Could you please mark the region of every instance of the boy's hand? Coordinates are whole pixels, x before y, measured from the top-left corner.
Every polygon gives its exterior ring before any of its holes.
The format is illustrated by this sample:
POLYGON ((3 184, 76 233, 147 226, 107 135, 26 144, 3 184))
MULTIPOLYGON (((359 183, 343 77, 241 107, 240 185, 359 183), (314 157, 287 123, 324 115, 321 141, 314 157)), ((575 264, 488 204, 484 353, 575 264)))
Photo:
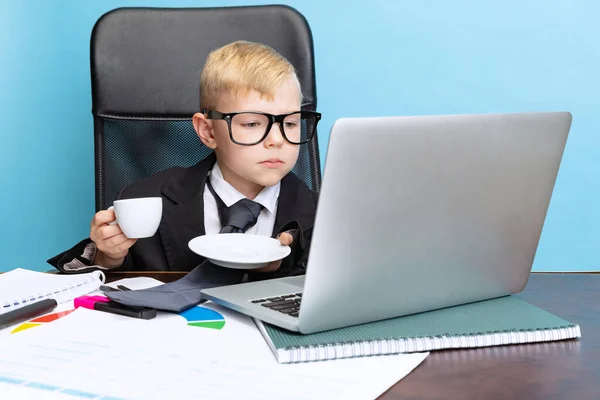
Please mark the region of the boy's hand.
POLYGON ((109 223, 115 221, 116 217, 113 209, 98 211, 92 219, 90 233, 90 239, 95 243, 98 251, 92 263, 108 268, 121 266, 130 248, 136 241, 136 239, 130 239, 125 236, 120 228, 117 224, 109 225, 109 223))
MULTIPOLYGON (((252 270, 259 272, 273 272, 278 270, 281 266, 282 260, 278 260, 270 263, 263 267, 252 270)), ((290 246, 293 241, 293 237, 290 233, 286 232, 282 232, 277 238, 283 246, 290 246)))

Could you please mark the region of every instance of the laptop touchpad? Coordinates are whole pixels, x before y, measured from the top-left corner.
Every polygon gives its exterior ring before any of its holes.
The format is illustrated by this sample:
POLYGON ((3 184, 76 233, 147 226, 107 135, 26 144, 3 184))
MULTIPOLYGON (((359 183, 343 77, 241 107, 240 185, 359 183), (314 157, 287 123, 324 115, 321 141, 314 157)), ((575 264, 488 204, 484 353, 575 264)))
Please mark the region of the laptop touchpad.
POLYGON ((300 288, 303 288, 305 280, 305 276, 303 275, 301 276, 296 276, 285 279, 285 283, 288 284, 296 286, 300 288))

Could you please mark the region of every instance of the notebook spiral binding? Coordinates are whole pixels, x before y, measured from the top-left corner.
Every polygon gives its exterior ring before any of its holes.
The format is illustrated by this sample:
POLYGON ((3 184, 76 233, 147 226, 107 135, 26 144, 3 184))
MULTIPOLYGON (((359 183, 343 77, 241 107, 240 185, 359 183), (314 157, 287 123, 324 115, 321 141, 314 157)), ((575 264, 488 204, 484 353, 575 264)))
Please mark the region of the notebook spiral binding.
POLYGON ((483 332, 477 335, 425 337, 397 339, 388 339, 303 347, 295 347, 277 350, 277 357, 280 363, 299 363, 358 357, 431 351, 436 350, 453 348, 458 349, 497 346, 509 344, 520 344, 553 341, 580 337, 581 333, 579 325, 567 326, 556 329, 550 329, 496 332, 483 332))
POLYGON ((0 299, 0 313, 7 312, 14 309, 19 308, 33 302, 49 298, 55 299, 59 304, 71 300, 94 290, 89 290, 89 285, 94 284, 100 281, 99 286, 105 282, 106 278, 105 274, 101 270, 97 270, 88 275, 80 279, 76 279, 56 288, 54 291, 31 293, 26 296, 9 300, 4 300, 0 299))

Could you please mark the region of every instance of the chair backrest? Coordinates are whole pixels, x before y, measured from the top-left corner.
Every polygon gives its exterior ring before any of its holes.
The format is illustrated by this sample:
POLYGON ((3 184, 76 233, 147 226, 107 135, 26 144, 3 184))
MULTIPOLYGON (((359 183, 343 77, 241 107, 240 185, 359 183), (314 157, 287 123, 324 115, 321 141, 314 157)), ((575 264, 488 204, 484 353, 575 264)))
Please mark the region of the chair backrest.
MULTIPOLYGON (((271 5, 265 6, 206 8, 118 8, 103 15, 95 24, 91 38, 91 75, 95 146, 96 210, 108 208, 123 187, 146 176, 173 166, 190 166, 205 158, 212 151, 203 145, 195 133, 191 121, 192 114, 199 112, 199 80, 200 72, 210 51, 237 40, 245 40, 267 44, 287 58, 296 69, 302 88, 304 110, 316 110, 317 103, 312 36, 307 20, 296 10, 287 6, 271 5)), ((299 160, 293 171, 314 190, 319 190, 321 177, 318 144, 316 134, 314 140, 301 146, 299 160)))

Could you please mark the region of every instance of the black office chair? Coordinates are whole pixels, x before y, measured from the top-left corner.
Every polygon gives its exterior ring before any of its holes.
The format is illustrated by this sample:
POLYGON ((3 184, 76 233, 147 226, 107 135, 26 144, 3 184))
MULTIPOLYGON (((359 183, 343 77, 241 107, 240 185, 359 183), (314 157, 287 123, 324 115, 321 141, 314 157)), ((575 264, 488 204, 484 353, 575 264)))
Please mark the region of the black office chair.
MULTIPOLYGON (((300 13, 286 5, 210 8, 119 8, 105 14, 97 22, 91 35, 91 74, 95 145, 96 211, 109 207, 122 188, 139 179, 172 166, 190 166, 205 158, 212 150, 202 144, 192 127, 191 116, 199 110, 199 80, 200 72, 210 51, 237 40, 245 40, 267 44, 287 58, 295 66, 302 88, 304 110, 316 110, 317 104, 312 35, 308 23, 300 13)), ((320 161, 316 136, 309 144, 301 145, 299 160, 293 171, 314 190, 319 190, 321 180, 320 161)))

